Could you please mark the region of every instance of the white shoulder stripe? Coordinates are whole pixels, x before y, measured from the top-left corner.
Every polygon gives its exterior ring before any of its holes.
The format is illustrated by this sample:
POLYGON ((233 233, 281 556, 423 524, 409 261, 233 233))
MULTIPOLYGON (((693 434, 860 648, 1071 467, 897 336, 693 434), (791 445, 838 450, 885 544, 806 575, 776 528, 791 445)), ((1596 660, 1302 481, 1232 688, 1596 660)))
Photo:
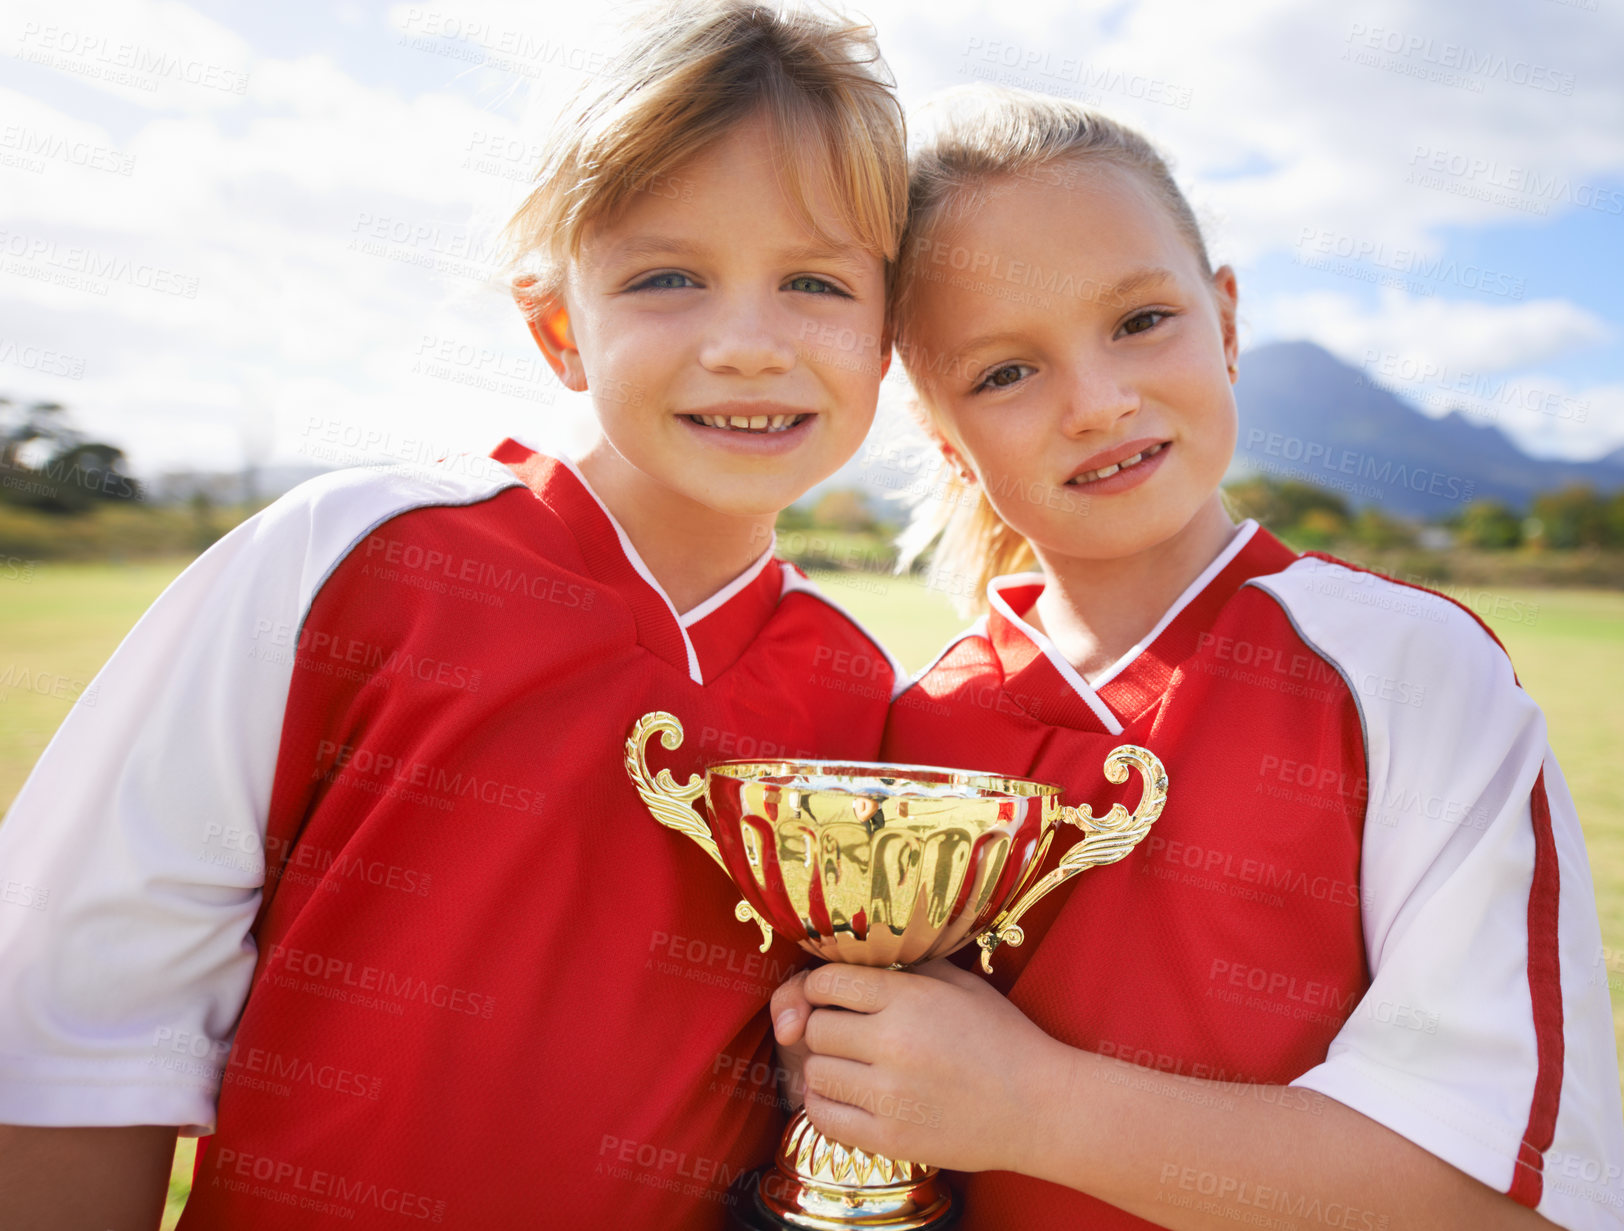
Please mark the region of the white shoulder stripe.
POLYGON ((1502 1193, 1513 1184, 1542 1069, 1528 961, 1537 835, 1530 800, 1543 770, 1559 870, 1554 941, 1560 973, 1564 1064, 1541 1209, 1569 1227, 1599 1227, 1601 1208, 1571 1196, 1555 1183, 1559 1161, 1578 1156, 1624 1166, 1624 1142, 1617 1083, 1594 1078, 1615 1068, 1612 1018, 1605 987, 1592 976, 1601 939, 1579 823, 1548 747, 1543 715, 1517 682, 1506 654, 1468 612, 1440 597, 1334 562, 1306 558, 1252 583, 1279 601, 1304 640, 1340 672, 1362 713, 1368 774, 1360 869, 1361 924, 1372 985, 1333 1041, 1324 1062, 1296 1079, 1362 1112, 1502 1193))
POLYGON ((300 628, 333 568, 384 521, 417 508, 474 504, 518 484, 516 477, 460 474, 448 467, 339 470, 304 483, 223 537, 170 584, 119 645, 47 746, 0 828, 0 864, 11 878, 42 889, 50 910, 0 910, 0 1122, 45 1126, 171 1124, 211 1132, 222 1057, 247 994, 256 956, 251 931, 265 880, 264 839, 300 628), (198 1079, 181 1082, 152 1067, 151 1022, 161 1022, 209 1045, 198 1079))

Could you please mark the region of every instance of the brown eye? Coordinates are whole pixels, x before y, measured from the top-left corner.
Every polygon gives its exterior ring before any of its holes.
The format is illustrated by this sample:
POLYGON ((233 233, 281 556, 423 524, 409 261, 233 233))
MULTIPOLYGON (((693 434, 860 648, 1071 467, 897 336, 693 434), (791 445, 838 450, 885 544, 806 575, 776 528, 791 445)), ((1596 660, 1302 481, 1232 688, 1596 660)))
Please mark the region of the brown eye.
POLYGON ((1162 311, 1147 311, 1134 316, 1124 323, 1120 332, 1129 335, 1147 332, 1173 313, 1162 311))
POLYGON ((1022 378, 1022 373, 1031 370, 1028 365, 1012 363, 995 368, 976 386, 974 393, 990 388, 999 389, 1008 388, 1018 383, 1022 378))

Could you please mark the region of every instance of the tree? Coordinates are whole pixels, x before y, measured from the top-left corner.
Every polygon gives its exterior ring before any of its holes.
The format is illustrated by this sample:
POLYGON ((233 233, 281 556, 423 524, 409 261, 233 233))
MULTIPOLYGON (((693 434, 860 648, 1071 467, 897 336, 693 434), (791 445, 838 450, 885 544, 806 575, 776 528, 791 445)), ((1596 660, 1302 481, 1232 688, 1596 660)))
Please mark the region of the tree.
POLYGON ((1605 519, 1608 545, 1614 547, 1624 547, 1624 488, 1622 488, 1607 501, 1605 519))
POLYGON ((791 505, 780 512, 776 520, 776 529, 782 533, 806 530, 812 526, 812 518, 810 512, 802 506, 796 505, 791 505))
POLYGON ((1477 500, 1467 505, 1462 514, 1459 527, 1459 540, 1462 545, 1492 550, 1503 550, 1517 547, 1523 542, 1522 519, 1500 502, 1489 500, 1477 500))
POLYGON ((1289 532, 1291 539, 1309 549, 1315 550, 1327 547, 1347 534, 1348 526, 1344 517, 1329 509, 1321 507, 1315 507, 1307 510, 1289 532))
POLYGON ((1545 543, 1552 548, 1570 548, 1584 546, 1605 546, 1609 540, 1608 507, 1592 486, 1579 484, 1537 496, 1533 503, 1532 514, 1542 523, 1545 543))
POLYGON ((1279 481, 1264 477, 1256 477, 1238 481, 1224 489, 1231 510, 1238 516, 1254 518, 1276 534, 1299 537, 1309 513, 1319 511, 1329 516, 1314 519, 1308 527, 1310 537, 1325 534, 1334 521, 1344 531, 1351 515, 1345 500, 1330 490, 1296 480, 1279 481))
POLYGON ((54 402, 35 402, 21 408, 7 399, 0 399, 0 499, 56 513, 79 513, 101 500, 139 500, 140 484, 123 469, 125 453, 114 445, 91 440, 68 423, 64 406, 54 402))
POLYGON ((870 531, 876 527, 876 521, 862 493, 853 489, 836 489, 825 494, 816 503, 812 512, 812 523, 816 526, 851 532, 870 531))
POLYGON ((1360 545, 1375 550, 1414 546, 1416 534, 1412 527, 1384 513, 1373 505, 1361 510, 1354 519, 1351 528, 1352 536, 1360 545))

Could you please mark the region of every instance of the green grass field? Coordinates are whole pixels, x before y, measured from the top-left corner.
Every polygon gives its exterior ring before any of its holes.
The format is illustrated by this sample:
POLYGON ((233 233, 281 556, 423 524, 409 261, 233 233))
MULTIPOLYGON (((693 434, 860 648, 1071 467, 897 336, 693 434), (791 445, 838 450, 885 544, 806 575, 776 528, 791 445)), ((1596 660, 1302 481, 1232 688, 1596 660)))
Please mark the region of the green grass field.
MULTIPOLYGON (((1577 803, 1587 842, 1607 953, 1624 958, 1624 784, 1617 769, 1624 742, 1624 592, 1506 591, 1485 612, 1513 657, 1523 683, 1547 713, 1551 739, 1577 803)), ((187 562, 183 558, 119 566, 60 563, 40 563, 27 578, 0 578, 0 679, 14 682, 0 688, 0 807, 8 807, 30 768, 84 686, 150 602, 187 562)), ((815 575, 825 591, 877 634, 911 671, 925 665, 964 623, 943 596, 912 582, 872 573, 815 575)), ((194 1143, 188 1140, 178 1150, 166 1228, 172 1227, 187 1192, 194 1143)), ((1624 976, 1612 976, 1615 1033, 1624 1041, 1624 976)))

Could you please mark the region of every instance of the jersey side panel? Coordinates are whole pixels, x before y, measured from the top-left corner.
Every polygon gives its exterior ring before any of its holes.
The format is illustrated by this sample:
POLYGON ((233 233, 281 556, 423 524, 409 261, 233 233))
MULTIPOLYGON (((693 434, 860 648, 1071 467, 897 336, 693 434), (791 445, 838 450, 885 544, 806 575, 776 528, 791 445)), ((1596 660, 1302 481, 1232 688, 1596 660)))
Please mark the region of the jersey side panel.
MULTIPOLYGON (((1117 801, 1132 808, 1141 793, 1137 775, 1119 787, 1104 778, 1105 757, 1122 742, 1143 745, 1161 758, 1170 778, 1167 807, 1147 838, 1117 864, 1091 869, 1038 904, 1023 920, 1026 944, 998 950, 992 980, 1039 1026, 1062 1042, 1136 1065, 1228 1084, 1200 1097, 1223 1102, 1254 1098, 1305 1109, 1304 1095, 1281 1086, 1320 1061, 1368 986, 1359 919, 1359 859, 1365 792, 1365 754, 1357 707, 1343 678, 1299 636, 1272 597, 1242 587, 1189 642, 1189 655, 1171 666, 1164 689, 1112 735, 1048 694, 1012 697, 988 641, 968 637, 892 709, 886 755, 920 760, 932 746, 946 751, 946 764, 991 769, 1059 783, 1069 804, 1089 803, 1097 815, 1117 801), (902 707, 917 692, 926 704, 902 707)), ((1123 1231, 1154 1225, 1082 1193, 1007 1172, 963 1176, 973 1231, 1088 1226, 1123 1231)), ((1063 830, 1048 858, 1055 859, 1076 837, 1063 830)))
POLYGON ((1606 1207, 1544 1185, 1545 1156, 1561 1136, 1561 1154, 1619 1161, 1621 1133, 1616 1081, 1594 1096, 1574 1081, 1569 1049, 1595 1060, 1614 1052, 1605 991, 1587 982, 1584 969, 1601 942, 1579 825, 1547 743, 1544 716, 1521 688, 1502 649, 1469 613, 1445 599, 1325 560, 1310 559, 1258 584, 1277 596, 1295 622, 1353 680, 1365 719, 1371 754, 1371 795, 1364 842, 1365 938, 1373 974, 1368 1004, 1333 1045, 1326 1063, 1299 1080, 1362 1111, 1468 1173, 1567 1226, 1590 1226, 1606 1207))
POLYGON ((876 753, 891 683, 883 669, 860 690, 807 688, 820 658, 878 658, 862 631, 810 595, 788 594, 735 661, 701 685, 682 659, 644 641, 639 612, 620 585, 605 581, 554 502, 518 490, 468 515, 421 509, 392 520, 350 554, 311 609, 289 706, 270 843, 284 867, 256 932, 261 957, 220 1098, 220 1128, 203 1157, 183 1228, 278 1228, 287 1200, 321 1191, 351 1227, 393 1226, 404 1201, 449 1225, 530 1226, 539 1182, 560 1225, 655 1225, 699 1231, 720 1225, 727 1182, 769 1154, 782 1127, 765 1006, 774 988, 806 959, 785 937, 762 954, 757 932, 733 915, 738 892, 695 843, 657 823, 626 776, 623 746, 632 721, 654 709, 676 714, 686 735, 675 751, 650 741, 649 765, 685 781, 723 750, 766 747, 868 761, 876 753), (481 597, 427 584, 454 579, 481 597))
POLYGON ((412 503, 482 500, 500 484, 432 472, 341 472, 306 483, 223 537, 167 588, 122 642, 51 741, 0 828, 0 863, 9 879, 31 887, 29 909, 0 905, 0 1122, 48 1125, 176 1124, 195 1133, 214 1123, 214 1095, 255 958, 249 933, 263 886, 263 835, 293 664, 293 635, 328 572, 369 525, 412 503))

